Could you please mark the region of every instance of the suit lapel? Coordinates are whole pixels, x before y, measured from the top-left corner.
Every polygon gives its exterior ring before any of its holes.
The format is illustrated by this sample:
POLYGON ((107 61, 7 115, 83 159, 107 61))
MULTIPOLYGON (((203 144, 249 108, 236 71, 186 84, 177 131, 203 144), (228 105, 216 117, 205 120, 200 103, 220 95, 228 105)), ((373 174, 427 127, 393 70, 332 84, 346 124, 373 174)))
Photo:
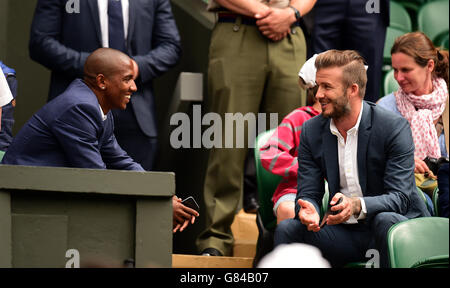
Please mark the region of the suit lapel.
POLYGON ((337 137, 331 133, 330 128, 330 120, 326 119, 324 122, 322 131, 325 131, 322 135, 322 139, 324 155, 324 159, 323 160, 326 168, 327 180, 329 188, 330 194, 330 200, 337 191, 339 191, 339 183, 340 185, 339 176, 338 154, 337 145, 337 137))
POLYGON ((100 47, 102 47, 102 41, 101 32, 99 15, 98 6, 97 0, 87 0, 86 2, 88 3, 89 9, 95 25, 95 30, 98 42, 99 42, 100 47))
POLYGON ((367 103, 363 101, 363 115, 362 115, 358 133, 358 138, 357 159, 358 167, 359 181, 363 195, 365 194, 367 186, 367 174, 366 176, 367 168, 367 163, 366 158, 370 133, 371 123, 371 107, 367 103))

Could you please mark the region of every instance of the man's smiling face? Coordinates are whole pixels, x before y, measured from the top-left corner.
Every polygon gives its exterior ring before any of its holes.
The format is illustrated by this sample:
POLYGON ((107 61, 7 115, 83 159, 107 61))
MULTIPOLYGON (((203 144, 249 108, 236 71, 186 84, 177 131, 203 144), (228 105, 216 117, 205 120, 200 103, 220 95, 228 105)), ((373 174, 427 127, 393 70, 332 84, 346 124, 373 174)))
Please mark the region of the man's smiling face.
POLYGON ((346 115, 350 112, 350 106, 347 95, 347 88, 344 84, 342 78, 342 68, 338 67, 331 67, 329 68, 323 68, 317 71, 316 76, 316 82, 318 86, 318 90, 316 96, 321 105, 323 117, 338 119, 346 115))
POLYGON ((133 93, 137 91, 137 88, 134 79, 136 78, 133 60, 130 58, 127 62, 123 61, 118 69, 108 77, 106 77, 106 86, 107 88, 105 92, 105 104, 112 109, 126 109, 126 106, 129 102, 133 93))

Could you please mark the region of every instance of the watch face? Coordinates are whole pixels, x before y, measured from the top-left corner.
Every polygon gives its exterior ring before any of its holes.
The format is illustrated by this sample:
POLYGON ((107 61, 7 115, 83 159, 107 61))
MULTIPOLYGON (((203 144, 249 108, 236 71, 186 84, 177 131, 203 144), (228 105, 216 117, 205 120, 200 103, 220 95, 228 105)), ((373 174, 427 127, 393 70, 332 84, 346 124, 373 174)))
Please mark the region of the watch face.
POLYGON ((288 7, 292 8, 295 14, 296 20, 298 20, 302 17, 301 16, 298 10, 294 7, 290 5, 288 7))

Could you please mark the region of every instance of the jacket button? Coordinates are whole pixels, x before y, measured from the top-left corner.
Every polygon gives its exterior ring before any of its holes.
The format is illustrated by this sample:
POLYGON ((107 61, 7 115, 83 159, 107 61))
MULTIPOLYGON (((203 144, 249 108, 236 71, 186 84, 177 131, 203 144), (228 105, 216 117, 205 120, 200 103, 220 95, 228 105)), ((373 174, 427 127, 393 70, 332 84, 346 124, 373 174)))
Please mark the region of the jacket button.
POLYGON ((233 28, 234 33, 235 32, 239 31, 240 28, 239 25, 234 25, 233 28))

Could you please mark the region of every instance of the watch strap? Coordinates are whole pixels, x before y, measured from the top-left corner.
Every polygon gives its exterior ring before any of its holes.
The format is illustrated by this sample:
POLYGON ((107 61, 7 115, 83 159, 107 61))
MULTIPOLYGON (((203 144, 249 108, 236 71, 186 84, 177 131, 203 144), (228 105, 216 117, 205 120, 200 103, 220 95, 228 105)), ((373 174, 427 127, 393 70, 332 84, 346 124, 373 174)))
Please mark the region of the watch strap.
POLYGON ((294 11, 296 20, 299 21, 301 19, 301 15, 299 11, 294 7, 292 5, 288 5, 288 7, 292 9, 294 11))

